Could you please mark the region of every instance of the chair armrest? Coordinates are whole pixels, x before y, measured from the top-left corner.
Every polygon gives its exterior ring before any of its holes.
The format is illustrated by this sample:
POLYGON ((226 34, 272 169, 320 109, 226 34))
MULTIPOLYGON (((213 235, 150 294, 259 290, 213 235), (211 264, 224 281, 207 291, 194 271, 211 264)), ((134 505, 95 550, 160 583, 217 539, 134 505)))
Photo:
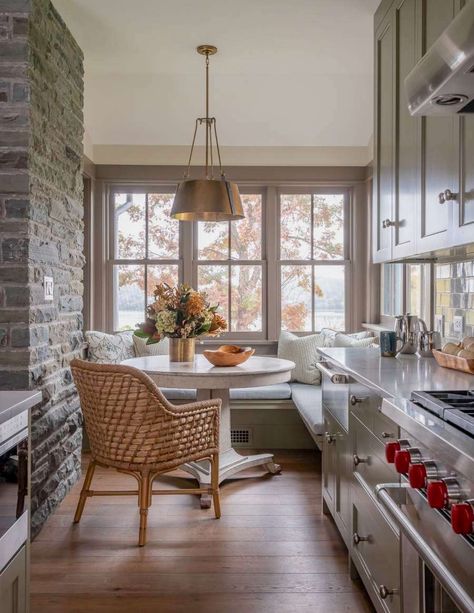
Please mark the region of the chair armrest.
POLYGON ((217 398, 215 399, 200 401, 178 405, 168 403, 167 411, 172 414, 178 416, 193 415, 191 414, 208 412, 210 410, 216 411, 219 416, 222 400, 217 398))

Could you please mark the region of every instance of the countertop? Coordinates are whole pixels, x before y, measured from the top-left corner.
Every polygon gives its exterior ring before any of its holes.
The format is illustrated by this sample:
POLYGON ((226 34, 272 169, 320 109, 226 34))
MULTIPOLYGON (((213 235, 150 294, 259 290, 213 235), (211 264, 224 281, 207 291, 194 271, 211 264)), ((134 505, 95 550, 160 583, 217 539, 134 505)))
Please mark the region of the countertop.
POLYGON ((419 358, 414 355, 401 355, 395 358, 381 357, 379 348, 352 348, 318 348, 319 354, 351 375, 358 381, 377 391, 383 397, 409 399, 412 391, 431 390, 457 390, 474 389, 474 376, 461 372, 440 367, 433 358, 419 358))
POLYGON ((42 398, 42 393, 35 391, 0 391, 0 424, 5 422, 10 419, 41 402, 42 398))

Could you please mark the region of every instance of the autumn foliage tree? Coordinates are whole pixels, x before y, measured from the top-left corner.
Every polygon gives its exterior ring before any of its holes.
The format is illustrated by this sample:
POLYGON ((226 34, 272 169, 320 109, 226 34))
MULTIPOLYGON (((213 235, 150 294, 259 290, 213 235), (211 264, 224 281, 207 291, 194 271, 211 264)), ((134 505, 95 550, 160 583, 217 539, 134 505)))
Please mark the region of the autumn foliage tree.
MULTIPOLYGON (((248 331, 261 329, 262 321, 263 252, 262 241, 262 197, 258 195, 242 195, 245 218, 234 222, 200 222, 198 230, 198 287, 206 292, 211 303, 219 303, 224 316, 230 319, 232 331, 248 331)), ((292 296, 282 304, 282 326, 287 329, 296 330, 304 329, 304 323, 311 314, 307 299, 313 290, 316 296, 323 297, 322 289, 312 279, 311 260, 342 259, 343 198, 323 195, 292 194, 281 197, 280 251, 281 260, 293 261, 302 260, 308 264, 282 266, 281 284, 281 296, 292 296)), ((140 259, 156 260, 156 264, 148 265, 146 275, 147 292, 150 298, 155 285, 164 282, 174 286, 178 281, 178 265, 160 264, 160 259, 179 259, 178 222, 169 217, 174 194, 148 194, 147 207, 144 195, 120 194, 115 207, 117 234, 116 257, 129 260, 140 259), (148 225, 148 241, 146 235, 148 225)), ((118 267, 118 287, 134 285, 145 290, 145 270, 143 265, 118 267)))

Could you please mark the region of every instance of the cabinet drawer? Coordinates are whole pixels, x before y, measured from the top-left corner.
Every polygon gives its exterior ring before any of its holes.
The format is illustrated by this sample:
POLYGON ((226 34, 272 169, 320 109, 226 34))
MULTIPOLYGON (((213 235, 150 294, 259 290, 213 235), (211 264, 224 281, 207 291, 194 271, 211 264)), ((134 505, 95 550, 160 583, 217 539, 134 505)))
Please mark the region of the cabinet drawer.
POLYGON ((383 398, 376 392, 358 382, 350 385, 349 403, 351 408, 351 413, 371 431, 379 441, 385 443, 387 439, 399 438, 399 428, 392 420, 381 413, 381 409, 383 398))
POLYGON ((23 546, 15 556, 3 570, 0 574, 0 608, 3 613, 25 613, 27 610, 27 565, 26 546, 23 546))
POLYGON ((389 482, 399 482, 399 474, 394 470, 393 465, 387 464, 385 457, 385 446, 359 421, 353 418, 351 425, 354 459, 354 473, 358 474, 368 486, 368 489, 372 491, 377 484, 389 482))
POLYGON ((378 611, 396 613, 400 612, 400 544, 399 535, 386 520, 375 504, 359 484, 354 480, 352 496, 352 529, 354 537, 351 547, 351 557, 378 611), (356 544, 357 537, 362 539, 356 544))

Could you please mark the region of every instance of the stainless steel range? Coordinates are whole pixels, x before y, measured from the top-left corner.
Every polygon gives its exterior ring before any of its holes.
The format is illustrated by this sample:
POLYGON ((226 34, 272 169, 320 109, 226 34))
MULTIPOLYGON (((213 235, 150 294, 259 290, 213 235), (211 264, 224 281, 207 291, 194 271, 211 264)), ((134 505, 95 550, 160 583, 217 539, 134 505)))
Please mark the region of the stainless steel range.
POLYGON ((404 591, 404 610, 443 613, 455 611, 474 613, 474 391, 414 391, 410 400, 383 399, 382 411, 400 426, 400 439, 387 442, 385 448, 386 461, 394 465, 401 478, 400 483, 385 483, 376 486, 376 494, 379 501, 399 527, 402 538, 402 572, 412 589, 404 591))

